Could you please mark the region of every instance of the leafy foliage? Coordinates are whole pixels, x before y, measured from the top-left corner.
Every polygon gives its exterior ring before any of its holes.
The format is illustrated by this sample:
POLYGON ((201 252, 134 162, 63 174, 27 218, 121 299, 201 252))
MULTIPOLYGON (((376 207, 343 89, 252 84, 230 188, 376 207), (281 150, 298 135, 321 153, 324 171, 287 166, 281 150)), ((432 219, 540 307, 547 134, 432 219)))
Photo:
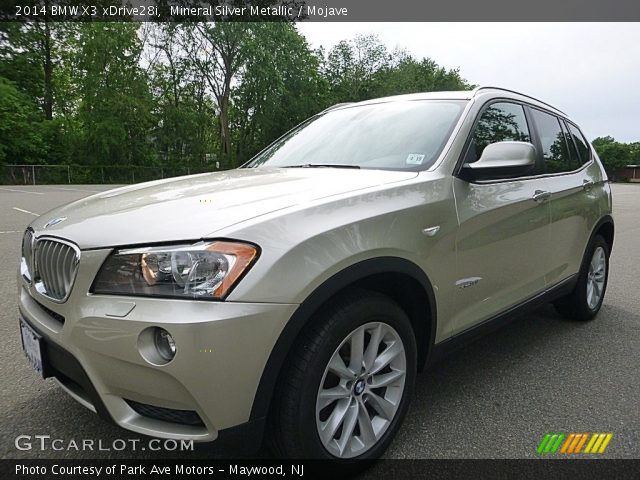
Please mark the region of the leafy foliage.
POLYGON ((626 144, 618 142, 610 136, 596 138, 592 143, 609 176, 615 179, 617 172, 629 164, 640 164, 640 142, 626 144))
POLYGON ((44 152, 44 131, 43 124, 40 120, 36 109, 25 94, 18 91, 14 83, 0 76, 0 164, 17 162, 32 163, 40 158, 44 152))
POLYGON ((323 73, 329 83, 332 103, 359 101, 384 96, 421 92, 452 90, 464 90, 474 88, 460 76, 458 70, 447 70, 429 58, 416 59, 403 50, 389 51, 376 35, 358 35, 352 40, 340 42, 329 51, 324 62, 323 73))
MULTIPOLYGON (((28 23, 3 23, 0 27, 0 163, 75 165, 79 164, 106 167, 178 166, 192 172, 239 166, 265 146, 304 119, 336 103, 358 101, 374 97, 422 91, 467 89, 471 87, 456 70, 443 69, 430 59, 417 59, 402 50, 390 51, 375 35, 361 36, 341 42, 327 52, 313 50, 291 22, 149 24, 108 22, 65 23, 44 21, 28 23)), ((99 181, 87 175, 86 181, 99 181)))
POLYGON ((81 146, 78 153, 84 164, 108 164, 114 160, 122 164, 147 164, 150 151, 148 133, 152 125, 150 110, 152 100, 146 76, 139 66, 142 45, 137 35, 138 26, 131 23, 108 23, 84 24, 79 36, 78 54, 74 59, 77 63, 80 79, 78 83, 81 96, 78 112, 78 119, 82 129, 81 146))
POLYGON ((496 106, 490 106, 485 110, 476 127, 472 140, 475 147, 475 157, 466 161, 474 161, 480 158, 483 150, 490 144, 503 141, 531 141, 528 133, 521 130, 521 126, 518 122, 515 115, 496 106))
POLYGON ((233 95, 233 121, 235 156, 239 161, 244 161, 295 125, 327 106, 328 102, 326 95, 327 83, 318 73, 320 62, 318 58, 310 49, 304 37, 300 36, 293 25, 286 23, 262 23, 254 26, 247 44, 247 58, 241 77, 241 81, 233 95))

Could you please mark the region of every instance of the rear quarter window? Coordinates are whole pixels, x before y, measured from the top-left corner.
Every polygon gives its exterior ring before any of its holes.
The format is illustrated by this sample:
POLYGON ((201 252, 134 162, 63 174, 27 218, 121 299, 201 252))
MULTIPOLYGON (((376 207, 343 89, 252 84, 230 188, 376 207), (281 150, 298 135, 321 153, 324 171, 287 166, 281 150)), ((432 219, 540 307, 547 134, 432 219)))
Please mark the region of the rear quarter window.
POLYGON ((569 130, 571 136, 576 146, 582 164, 586 163, 591 160, 591 153, 588 142, 580 130, 574 125, 570 123, 567 123, 569 130))

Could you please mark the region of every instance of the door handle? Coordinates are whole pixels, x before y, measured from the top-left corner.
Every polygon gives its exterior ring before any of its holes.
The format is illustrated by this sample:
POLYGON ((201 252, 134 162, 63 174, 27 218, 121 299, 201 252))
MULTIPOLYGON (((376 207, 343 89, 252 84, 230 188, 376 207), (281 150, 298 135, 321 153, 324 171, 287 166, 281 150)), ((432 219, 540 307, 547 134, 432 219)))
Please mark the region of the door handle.
POLYGON ((595 184, 595 182, 590 180, 584 180, 583 183, 582 188, 586 191, 590 190, 595 184))
POLYGON ((532 199, 536 202, 541 202, 551 197, 551 193, 547 191, 537 190, 533 193, 532 199))

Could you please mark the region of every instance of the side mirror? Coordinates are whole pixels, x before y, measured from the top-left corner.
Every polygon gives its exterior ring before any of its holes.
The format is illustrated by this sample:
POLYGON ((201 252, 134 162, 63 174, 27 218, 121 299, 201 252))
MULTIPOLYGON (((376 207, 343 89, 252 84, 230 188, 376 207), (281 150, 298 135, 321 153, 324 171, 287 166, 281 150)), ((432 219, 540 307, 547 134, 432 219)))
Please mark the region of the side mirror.
POLYGON ((532 143, 516 141, 505 141, 493 143, 486 146, 480 158, 476 162, 464 164, 462 171, 465 177, 472 180, 475 179, 507 178, 524 174, 534 166, 536 162, 536 150, 532 143))

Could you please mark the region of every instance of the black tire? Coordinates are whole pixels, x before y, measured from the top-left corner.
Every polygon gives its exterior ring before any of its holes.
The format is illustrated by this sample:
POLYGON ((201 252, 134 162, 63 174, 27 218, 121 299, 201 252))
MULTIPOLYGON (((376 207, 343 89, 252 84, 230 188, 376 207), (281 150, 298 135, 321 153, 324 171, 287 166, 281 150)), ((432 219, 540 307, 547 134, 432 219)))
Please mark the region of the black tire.
POLYGON ((315 316, 299 336, 280 375, 270 419, 271 445, 278 456, 286 458, 312 458, 337 461, 342 467, 363 468, 370 463, 361 461, 377 459, 386 450, 402 423, 412 396, 416 373, 416 341, 410 321, 405 312, 391 299, 379 293, 355 290, 338 296, 319 312, 315 316), (318 434, 316 423, 316 400, 325 369, 337 348, 355 329, 370 322, 383 322, 393 327, 402 341, 406 357, 406 369, 404 391, 395 414, 387 429, 370 449, 361 455, 350 459, 342 459, 333 455, 325 448, 318 434))
POLYGON ((564 317, 571 320, 586 321, 593 319, 599 311, 603 302, 606 291, 608 281, 609 259, 610 252, 608 244, 603 237, 599 235, 595 235, 586 250, 578 277, 576 285, 572 293, 554 302, 555 309, 564 317), (594 253, 599 248, 604 249, 605 266, 605 270, 604 284, 600 298, 596 305, 592 309, 589 305, 587 299, 587 291, 590 272, 590 264, 593 257, 594 253))

